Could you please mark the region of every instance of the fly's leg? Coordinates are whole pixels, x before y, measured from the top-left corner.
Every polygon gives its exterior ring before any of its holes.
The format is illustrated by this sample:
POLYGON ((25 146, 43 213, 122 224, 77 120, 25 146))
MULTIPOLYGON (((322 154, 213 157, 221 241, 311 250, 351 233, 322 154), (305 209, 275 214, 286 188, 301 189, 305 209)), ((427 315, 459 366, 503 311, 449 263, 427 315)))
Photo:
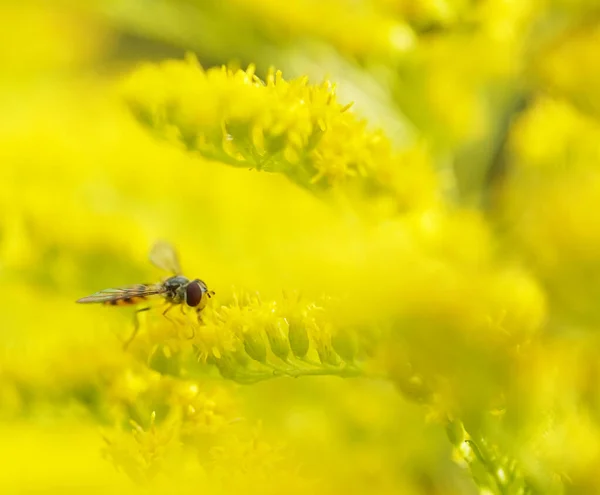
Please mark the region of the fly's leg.
MULTIPOLYGON (((206 307, 206 299, 203 297, 199 305, 195 308, 197 319, 197 325, 203 325, 203 322, 201 314, 202 310, 206 307)), ((195 338, 196 333, 195 324, 192 327, 192 335, 187 339, 191 340, 195 338)), ((208 298, 212 298, 216 293, 213 291, 208 291, 205 294, 208 298)), ((182 313, 184 312, 182 305, 182 313)))
MULTIPOLYGON (((192 323, 192 335, 189 337, 185 337, 189 340, 191 340, 195 338, 195 329, 192 323)), ((184 305, 181 305, 181 312, 183 316, 186 316, 186 311, 185 313, 184 305)))
MULTIPOLYGON (((166 318, 175 326, 175 320, 174 320, 168 316, 167 317, 167 313, 176 305, 174 304, 170 304, 165 310, 162 315, 166 318)), ((184 316, 185 316, 183 305, 181 305, 181 311, 184 316)), ((189 338, 192 339, 195 337, 195 331, 193 331, 193 333, 192 337, 189 338)))
POLYGON ((175 325, 175 321, 166 314, 174 307, 174 304, 171 304, 163 311, 162 316, 164 317, 168 320, 174 325, 175 325))
POLYGON ((197 319, 200 324, 202 323, 202 318, 201 313, 203 308, 196 308, 197 319))
MULTIPOLYGON (((206 302, 204 299, 204 304, 201 303, 196 309, 197 319, 199 325, 202 325, 203 323, 202 317, 201 313, 205 306, 206 306, 206 302)), ((215 292, 211 290, 206 292, 206 296, 208 296, 208 298, 212 298, 215 294, 215 292)), ((193 333, 190 339, 193 339, 195 336, 195 327, 193 327, 193 333)))
POLYGON ((196 309, 196 313, 198 325, 200 326, 204 325, 204 322, 202 316, 202 312, 204 308, 205 307, 199 307, 197 308, 196 309))
POLYGON ((134 329, 130 337, 124 342, 123 346, 123 350, 127 350, 128 347, 135 338, 139 330, 140 325, 139 314, 139 313, 147 311, 151 308, 147 307, 136 310, 134 316, 134 329))

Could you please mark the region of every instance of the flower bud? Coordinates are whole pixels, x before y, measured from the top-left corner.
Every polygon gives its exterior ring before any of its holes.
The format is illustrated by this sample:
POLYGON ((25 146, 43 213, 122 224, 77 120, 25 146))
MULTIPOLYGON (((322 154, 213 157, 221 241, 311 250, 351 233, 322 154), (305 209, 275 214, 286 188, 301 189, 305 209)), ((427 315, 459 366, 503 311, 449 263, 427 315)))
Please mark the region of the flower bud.
POLYGON ((238 374, 240 367, 236 361, 235 357, 229 354, 223 354, 219 359, 215 359, 217 367, 223 378, 235 380, 238 374))
POLYGON ((343 328, 334 332, 332 336, 332 344, 335 351, 345 362, 352 363, 356 357, 358 344, 356 334, 352 329, 343 328))
POLYGON ((290 353, 290 346, 288 338, 288 329, 285 319, 279 318, 277 320, 267 323, 265 328, 271 350, 277 357, 285 361, 290 353))
POLYGON ((295 317, 291 317, 287 319, 289 327, 289 343, 293 353, 296 357, 301 358, 305 357, 309 348, 309 339, 306 327, 302 319, 295 317))
POLYGON ((260 330, 252 329, 244 333, 244 345, 246 353, 253 359, 259 362, 264 363, 266 362, 267 350, 265 340, 260 330))
POLYGON ((231 352, 231 354, 239 364, 241 367, 246 368, 250 363, 250 358, 246 350, 240 346, 236 346, 235 350, 231 352))
POLYGON ((316 347, 320 362, 323 364, 328 364, 337 366, 340 362, 340 358, 334 351, 330 343, 321 340, 316 347))
POLYGON ((446 433, 451 443, 456 447, 463 443, 465 439, 465 431, 462 424, 459 420, 449 420, 446 426, 446 433))

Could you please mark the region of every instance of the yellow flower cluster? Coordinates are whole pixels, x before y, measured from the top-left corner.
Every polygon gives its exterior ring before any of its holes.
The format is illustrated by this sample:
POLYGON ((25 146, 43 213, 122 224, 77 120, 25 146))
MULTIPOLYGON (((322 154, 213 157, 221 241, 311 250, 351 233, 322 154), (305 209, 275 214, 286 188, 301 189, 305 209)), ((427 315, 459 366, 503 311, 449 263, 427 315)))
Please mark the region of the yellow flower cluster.
POLYGON ((591 0, 479 1, 354 2, 293 0, 284 7, 266 0, 218 2, 166 0, 142 7, 134 1, 43 4, 30 0, 0 5, 0 30, 10 41, 0 46, 0 64, 10 76, 0 79, 0 266, 2 313, 0 340, 0 493, 175 493, 454 494, 597 493, 600 489, 596 472, 600 457, 598 312, 600 251, 600 192, 596 46, 598 38, 597 8, 591 0), (181 255, 184 276, 203 279, 214 294, 199 311, 181 304, 164 316, 163 296, 148 298, 149 309, 74 304, 76 299, 99 290, 160 281, 170 274, 152 271, 146 260, 150 245, 167 238, 181 255), (126 350, 122 346, 136 325, 139 330, 126 350))
POLYGON ((368 345, 361 345, 361 337, 356 328, 335 325, 325 306, 304 302, 295 297, 274 301, 264 302, 257 296, 234 294, 233 300, 223 306, 217 297, 201 314, 201 318, 183 317, 175 326, 162 318, 149 320, 141 336, 132 346, 139 354, 144 356, 151 367, 163 373, 172 373, 185 376, 204 376, 207 371, 206 364, 216 367, 223 377, 242 383, 249 383, 282 376, 296 377, 314 375, 360 376, 362 372, 357 361, 364 361, 368 352, 368 345))
MULTIPOLYGON (((253 67, 235 70, 224 67, 205 70, 191 57, 186 62, 168 61, 160 66, 148 65, 139 69, 123 86, 123 97, 139 120, 163 137, 207 158, 239 167, 282 173, 301 186, 317 191, 341 187, 346 189, 359 188, 363 195, 379 192, 394 196, 411 189, 410 178, 426 194, 433 195, 436 178, 426 164, 413 161, 411 165, 404 163, 401 154, 393 151, 387 138, 380 132, 367 129, 366 123, 348 110, 350 106, 337 103, 334 86, 328 81, 313 86, 305 76, 288 82, 283 79, 281 72, 270 70, 264 82, 255 75, 253 67), (411 166, 419 172, 407 174, 402 170, 411 166)), ((410 194, 404 194, 397 199, 403 208, 410 194)))

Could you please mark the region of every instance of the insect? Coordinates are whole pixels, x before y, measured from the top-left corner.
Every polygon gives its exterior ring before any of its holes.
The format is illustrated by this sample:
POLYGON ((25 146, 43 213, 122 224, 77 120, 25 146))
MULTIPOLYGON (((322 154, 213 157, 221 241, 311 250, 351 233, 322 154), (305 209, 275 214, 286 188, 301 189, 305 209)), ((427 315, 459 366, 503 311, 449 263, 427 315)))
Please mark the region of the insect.
MULTIPOLYGON (((154 296, 162 296, 168 305, 162 314, 168 319, 172 321, 167 315, 172 308, 179 306, 183 314, 185 306, 194 307, 198 313, 205 307, 206 299, 214 296, 214 291, 208 290, 207 286, 204 281, 197 279, 190 280, 181 274, 180 264, 176 251, 170 244, 161 241, 154 244, 150 252, 150 261, 160 269, 171 272, 172 276, 159 283, 149 284, 140 284, 116 288, 105 289, 77 300, 76 303, 98 303, 115 306, 136 305, 147 302, 154 296)), ((124 350, 133 341, 139 329, 139 313, 150 310, 150 306, 145 306, 135 311, 135 327, 131 336, 124 344, 124 350)))

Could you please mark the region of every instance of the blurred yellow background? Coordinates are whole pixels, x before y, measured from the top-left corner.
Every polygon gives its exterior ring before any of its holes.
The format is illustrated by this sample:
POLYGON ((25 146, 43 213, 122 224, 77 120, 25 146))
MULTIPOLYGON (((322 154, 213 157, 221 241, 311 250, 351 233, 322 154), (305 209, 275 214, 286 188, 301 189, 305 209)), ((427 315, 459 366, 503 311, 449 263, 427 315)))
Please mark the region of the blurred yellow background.
POLYGON ((593 0, 357 0, 294 0, 22 1, 0 2, 0 450, 0 493, 176 493, 453 494, 600 493, 596 470, 600 457, 599 327, 600 323, 600 61, 600 8, 593 0), (161 238, 178 248, 185 276, 202 278, 216 294, 197 321, 187 313, 167 322, 157 309, 143 316, 141 332, 126 352, 121 345, 133 329, 133 309, 75 305, 75 299, 105 288, 158 281, 165 276, 149 264, 148 251, 161 238))

